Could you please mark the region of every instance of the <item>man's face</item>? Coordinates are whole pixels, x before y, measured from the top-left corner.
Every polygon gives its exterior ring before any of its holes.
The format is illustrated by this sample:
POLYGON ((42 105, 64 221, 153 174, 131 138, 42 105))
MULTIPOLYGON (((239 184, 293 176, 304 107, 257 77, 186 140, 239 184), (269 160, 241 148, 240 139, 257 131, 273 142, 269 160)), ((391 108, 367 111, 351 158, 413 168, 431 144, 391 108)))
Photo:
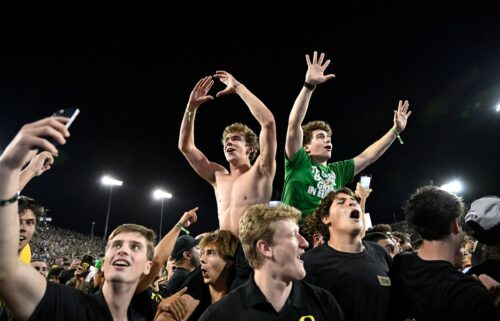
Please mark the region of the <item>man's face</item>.
POLYGON ((122 232, 109 241, 105 256, 103 267, 102 269, 106 276, 105 281, 123 283, 131 283, 138 282, 140 277, 144 274, 148 275, 152 264, 147 257, 147 245, 146 238, 138 232, 122 232))
POLYGON ((320 162, 328 161, 331 157, 332 148, 331 137, 327 133, 327 132, 323 130, 317 129, 312 132, 312 137, 310 143, 305 145, 304 148, 305 150, 315 161, 320 162))
POLYGON ((18 249, 19 253, 31 240, 34 234, 36 225, 36 217, 34 213, 31 209, 27 209, 25 212, 19 215, 20 231, 19 247, 18 249))
POLYGON ((29 264, 36 270, 45 278, 47 277, 48 273, 48 268, 46 263, 42 261, 33 261, 29 264))
POLYGON ((362 217, 363 213, 359 204, 355 198, 345 193, 340 193, 335 196, 329 211, 329 216, 322 218, 323 223, 328 225, 330 230, 330 234, 336 233, 337 234, 342 233, 354 236, 360 235, 363 227, 362 217))
POLYGON ((377 243, 386 249, 393 258, 396 254, 398 254, 397 248, 395 242, 390 238, 386 239, 381 239, 377 241, 377 243))
POLYGON ((198 245, 197 245, 190 250, 191 254, 191 263, 196 269, 199 265, 200 267, 200 249, 198 245))
POLYGON ((228 263, 221 256, 217 248, 214 244, 207 244, 200 252, 201 269, 205 285, 206 284, 214 285, 219 280, 221 276, 227 273, 228 268, 228 263))
POLYGON ((273 270, 280 279, 286 282, 303 279, 306 274, 303 262, 300 258, 307 248, 308 244, 304 237, 299 234, 299 228, 295 221, 289 220, 281 220, 274 223, 278 226, 273 237, 272 245, 270 245, 273 257, 273 261, 276 265, 273 270))
POLYGON ((230 162, 235 159, 237 160, 241 159, 248 158, 248 155, 250 148, 246 143, 245 136, 243 133, 236 132, 230 133, 225 137, 224 142, 224 153, 227 161, 230 162))

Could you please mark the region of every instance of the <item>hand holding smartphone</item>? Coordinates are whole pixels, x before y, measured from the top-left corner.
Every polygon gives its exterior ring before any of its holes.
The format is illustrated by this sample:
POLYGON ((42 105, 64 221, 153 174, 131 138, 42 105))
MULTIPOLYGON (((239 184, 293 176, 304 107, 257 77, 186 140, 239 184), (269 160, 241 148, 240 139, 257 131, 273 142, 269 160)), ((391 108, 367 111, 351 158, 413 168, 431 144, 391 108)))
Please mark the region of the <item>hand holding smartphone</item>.
POLYGON ((80 111, 78 108, 74 107, 70 107, 70 108, 61 109, 53 113, 52 116, 60 116, 69 118, 69 120, 65 125, 65 126, 68 130, 69 128, 78 115, 80 111))
POLYGON ((360 177, 360 184, 363 189, 369 189, 370 187, 371 180, 372 176, 371 174, 362 174, 360 177))

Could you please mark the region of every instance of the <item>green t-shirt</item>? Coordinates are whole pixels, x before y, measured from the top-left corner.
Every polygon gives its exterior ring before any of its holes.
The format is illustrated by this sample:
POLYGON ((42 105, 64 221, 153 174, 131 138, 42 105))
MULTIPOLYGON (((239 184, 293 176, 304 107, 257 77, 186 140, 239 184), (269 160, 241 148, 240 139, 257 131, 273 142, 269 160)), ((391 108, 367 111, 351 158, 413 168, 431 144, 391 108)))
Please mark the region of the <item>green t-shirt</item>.
POLYGON ((354 161, 353 159, 322 165, 312 161, 310 157, 302 147, 288 160, 285 154, 285 179, 282 200, 283 203, 293 206, 301 211, 303 217, 310 215, 317 207, 325 196, 331 191, 341 188, 348 183, 352 181, 354 174, 354 161))

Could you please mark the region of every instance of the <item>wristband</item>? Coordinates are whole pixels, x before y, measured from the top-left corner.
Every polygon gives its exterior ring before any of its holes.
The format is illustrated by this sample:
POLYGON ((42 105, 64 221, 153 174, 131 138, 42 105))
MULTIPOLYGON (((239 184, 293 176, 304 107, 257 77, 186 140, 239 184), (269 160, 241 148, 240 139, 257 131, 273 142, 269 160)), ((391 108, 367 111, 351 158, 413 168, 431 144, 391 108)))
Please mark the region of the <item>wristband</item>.
POLYGON ((314 90, 316 86, 307 82, 306 80, 303 85, 304 87, 310 90, 314 90))
POLYGON ((10 204, 14 203, 18 201, 20 197, 20 193, 18 190, 15 195, 12 197, 8 199, 4 200, 0 200, 0 207, 6 206, 10 204))
POLYGON ((188 115, 188 122, 192 121, 191 120, 191 118, 195 113, 197 111, 191 111, 187 108, 186 107, 186 112, 188 115))
POLYGON ((394 136, 398 139, 400 144, 404 144, 404 143, 401 137, 400 136, 400 135, 396 130, 395 128, 391 128, 391 131, 394 136))
POLYGON ((190 231, 185 228, 178 223, 174 226, 183 232, 188 235, 190 234, 190 231))

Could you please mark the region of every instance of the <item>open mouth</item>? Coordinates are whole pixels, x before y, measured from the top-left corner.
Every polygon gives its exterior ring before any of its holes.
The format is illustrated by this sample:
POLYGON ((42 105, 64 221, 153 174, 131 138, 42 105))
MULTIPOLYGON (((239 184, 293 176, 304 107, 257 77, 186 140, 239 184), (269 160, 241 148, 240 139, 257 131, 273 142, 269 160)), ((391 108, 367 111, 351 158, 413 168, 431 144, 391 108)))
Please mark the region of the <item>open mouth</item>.
POLYGON ((124 267, 129 267, 130 265, 130 263, 128 261, 120 259, 117 260, 113 262, 113 266, 124 267))
POLYGON ((353 210, 350 215, 350 218, 353 219, 360 219, 360 217, 361 213, 357 210, 353 210))
POLYGON ((226 151, 228 153, 235 151, 235 149, 233 148, 227 148, 226 151))
POLYGON ((205 278, 209 277, 208 276, 207 270, 205 269, 201 269, 202 276, 205 278))
POLYGON ((332 146, 331 145, 327 145, 326 147, 325 145, 325 149, 328 151, 331 151, 332 150, 332 146))

